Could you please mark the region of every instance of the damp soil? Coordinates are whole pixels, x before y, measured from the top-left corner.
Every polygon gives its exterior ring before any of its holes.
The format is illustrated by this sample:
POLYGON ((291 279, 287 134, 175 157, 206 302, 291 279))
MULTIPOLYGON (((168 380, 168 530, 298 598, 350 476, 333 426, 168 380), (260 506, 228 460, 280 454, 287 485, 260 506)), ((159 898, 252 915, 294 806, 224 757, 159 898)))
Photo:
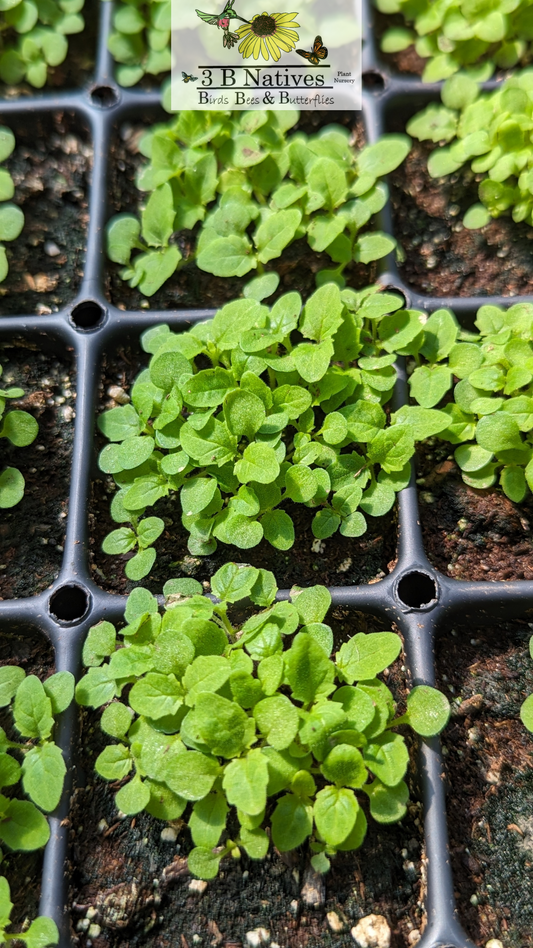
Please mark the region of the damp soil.
MULTIPOLYGON (((328 585, 350 585, 380 581, 395 566, 397 527, 396 508, 384 517, 367 517, 368 530, 361 538, 351 539, 337 534, 323 541, 317 541, 312 534, 311 523, 316 510, 300 504, 285 504, 284 508, 294 521, 296 538, 294 546, 288 551, 277 550, 265 540, 252 549, 243 550, 235 546, 219 543, 214 555, 204 557, 191 556, 187 547, 188 534, 181 522, 181 506, 178 494, 172 493, 169 497, 159 500, 151 512, 165 521, 165 529, 156 544, 157 558, 151 573, 142 580, 142 585, 155 593, 160 593, 164 582, 171 576, 187 575, 206 582, 219 567, 229 560, 244 562, 274 571, 279 588, 288 588, 295 584, 311 585, 317 582, 328 585)), ((89 549, 90 567, 94 581, 101 587, 114 593, 127 594, 136 585, 125 577, 124 566, 133 553, 116 556, 107 555, 100 549, 105 536, 118 525, 110 517, 109 508, 116 487, 112 477, 101 474, 92 481, 89 511, 89 549)), ((147 356, 137 347, 125 347, 116 353, 105 354, 97 414, 117 404, 107 394, 110 386, 120 386, 126 394, 140 370, 147 365, 147 356)), ((108 442, 99 435, 96 446, 97 454, 108 442)))
MULTIPOLYGON (((156 310, 194 308, 215 308, 240 296, 244 285, 256 274, 253 270, 242 278, 221 278, 200 270, 192 261, 187 263, 165 283, 161 289, 148 299, 136 288, 132 289, 119 277, 123 267, 109 262, 106 280, 106 291, 109 299, 121 310, 151 309, 156 310)), ((136 189, 135 180, 138 169, 147 163, 138 149, 139 141, 150 122, 142 125, 127 123, 122 126, 112 148, 109 213, 137 213, 144 193, 136 189)), ((269 299, 270 304, 287 291, 298 291, 305 298, 316 289, 315 274, 322 269, 331 269, 334 265, 327 254, 312 252, 305 238, 293 242, 280 257, 265 264, 265 272, 276 271, 280 277, 279 289, 269 299)), ((316 113, 303 111, 298 123, 291 132, 302 131, 311 135, 325 125, 338 124, 351 128, 354 147, 361 148, 365 141, 362 120, 353 122, 353 113, 347 112, 316 113)), ((348 286, 360 288, 373 282, 377 273, 375 263, 365 265, 353 262, 343 272, 348 286)), ((194 252, 197 236, 202 226, 199 222, 192 231, 183 231, 173 236, 184 259, 194 252)))
POLYGON ((426 443, 417 447, 416 464, 419 488, 420 519, 426 553, 432 565, 448 576, 461 580, 494 581, 533 579, 533 498, 530 494, 521 504, 515 504, 507 498, 499 488, 475 489, 465 484, 453 457, 453 446, 430 439, 426 443))
POLYGON ((45 114, 32 114, 31 119, 21 115, 7 123, 15 135, 17 146, 4 165, 11 174, 15 185, 14 203, 19 205, 25 216, 24 226, 19 237, 6 245, 9 273, 0 286, 0 315, 47 314, 58 311, 75 297, 82 278, 86 242, 88 177, 92 161, 92 149, 87 135, 74 117, 63 111, 45 114))
MULTIPOLYGON (((369 831, 361 849, 354 853, 338 853, 322 883, 325 887, 322 904, 314 908, 306 904, 301 894, 311 854, 305 846, 283 857, 272 847, 265 861, 251 861, 244 853, 239 861, 224 860, 218 879, 208 882, 202 894, 191 888, 185 858, 192 847, 189 831, 181 820, 172 824, 177 832, 176 842, 163 842, 161 832, 168 825, 145 814, 119 819, 113 797, 120 783, 110 785, 91 777, 87 786, 76 792, 71 817, 70 873, 71 871, 72 944, 91 948, 193 948, 198 945, 240 948, 248 944, 245 934, 258 928, 267 928, 272 942, 286 948, 347 948, 354 943, 349 930, 363 917, 371 913, 384 915, 392 929, 391 948, 408 948, 410 933, 423 930, 425 920, 422 904, 424 886, 421 813, 411 769, 407 779, 411 786, 411 804, 402 822, 384 827, 369 820, 369 831), (333 931, 325 915, 335 911, 341 931, 333 931), (121 928, 117 923, 116 902, 122 906, 121 928), (89 919, 101 930, 88 932, 89 919)), ((92 763, 104 745, 97 712, 83 713, 80 741, 87 774, 92 774, 92 763)), ((374 619, 337 608, 331 620, 337 643, 359 631, 371 631, 378 627, 374 619)), ((406 671, 399 663, 392 667, 386 680, 402 710, 406 692, 406 671)))
MULTIPOLYGON (((9 853, 6 849, 2 863, 1 874, 7 878, 14 906, 11 916, 11 923, 17 932, 26 919, 33 920, 39 913, 39 905, 42 859, 42 851, 9 853)), ((17 665, 23 668, 27 675, 33 674, 43 681, 55 671, 52 645, 43 637, 35 633, 22 636, 9 633, 4 630, 0 639, 0 667, 7 665, 17 665)), ((2 708, 0 712, 0 724, 5 730, 9 739, 20 742, 20 736, 13 726, 10 709, 2 708)), ((14 788, 3 788, 2 793, 9 797, 25 798, 20 785, 14 788)))
MULTIPOLYGON (((390 175, 394 233, 406 257, 398 268, 406 284, 423 294, 435 297, 499 296, 512 297, 533 292, 533 229, 525 223, 515 224, 509 216, 495 219, 480 230, 466 230, 461 222, 466 211, 478 201, 478 185, 484 175, 474 175, 467 166, 444 178, 432 179, 427 172, 427 160, 435 145, 414 141, 412 150, 400 167, 390 175)), ((405 131, 405 114, 401 121, 391 120, 389 131, 405 131)))
POLYGON ((72 367, 69 359, 35 351, 20 344, 13 346, 3 346, 0 351, 0 363, 3 368, 2 385, 21 387, 25 393, 22 398, 8 400, 7 411, 13 408, 30 412, 38 421, 39 431, 35 441, 27 447, 15 447, 4 438, 2 446, 2 464, 19 468, 25 479, 25 493, 18 506, 0 511, 0 599, 22 598, 40 592, 48 587, 58 575, 62 561, 70 481, 70 468, 75 415, 72 367))
POLYGON ((437 684, 455 704, 452 719, 443 735, 448 789, 448 822, 452 868, 460 920, 476 946, 484 946, 489 938, 500 938, 506 948, 530 948, 533 925, 533 823, 531 802, 533 798, 533 739, 519 720, 520 705, 533 690, 533 664, 528 650, 533 626, 522 620, 486 628, 456 625, 453 630, 448 629, 437 645, 437 684))

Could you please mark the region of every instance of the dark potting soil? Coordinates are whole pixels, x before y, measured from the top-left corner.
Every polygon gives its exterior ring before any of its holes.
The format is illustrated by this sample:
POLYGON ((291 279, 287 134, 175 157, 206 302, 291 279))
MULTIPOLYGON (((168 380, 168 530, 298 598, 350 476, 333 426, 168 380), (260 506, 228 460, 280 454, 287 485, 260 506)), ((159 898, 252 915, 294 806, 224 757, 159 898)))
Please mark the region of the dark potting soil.
MULTIPOLYGON (((120 278, 121 266, 108 262, 106 289, 110 300, 122 310, 151 309, 216 308, 241 295, 243 286, 257 274, 253 270, 242 278, 220 278, 201 270, 191 261, 171 277, 157 293, 148 299, 120 278)), ((136 188, 135 179, 138 170, 147 160, 139 153, 138 144, 148 125, 124 124, 112 148, 113 161, 110 178, 110 213, 126 212, 137 214, 144 194, 136 188)), ((330 269, 335 266, 326 253, 317 253, 311 250, 305 238, 291 244, 280 257, 266 264, 265 271, 276 271, 281 278, 278 290, 268 300, 269 305, 287 291, 299 291, 304 299, 316 289, 315 274, 319 269, 330 269)), ((300 121, 291 132, 303 131, 310 135, 324 125, 339 124, 352 128, 352 142, 357 149, 364 144, 364 129, 360 120, 353 123, 353 114, 348 112, 318 113, 301 112, 300 121)), ((376 274, 376 264, 365 265, 354 262, 345 269, 344 276, 349 286, 362 287, 372 283, 376 274)), ((198 223, 192 231, 182 231, 174 238, 185 260, 194 250, 197 237, 202 225, 198 223)))
MULTIPOLYGON (((193 948, 197 945, 237 948, 247 945, 246 933, 258 928, 268 928, 272 942, 286 948, 347 948, 354 943, 349 930, 361 918, 372 913, 385 915, 392 930, 391 948, 408 948, 410 932, 423 929, 423 860, 420 809, 412 789, 409 811, 399 825, 380 826, 369 819, 369 831, 361 849, 354 853, 338 853, 322 883, 325 888, 322 904, 310 908, 301 895, 310 854, 306 846, 283 856, 272 849, 265 861, 251 861, 244 853, 239 861, 225 859, 218 878, 195 891, 184 860, 192 846, 189 832, 182 819, 171 824, 177 832, 176 842, 163 842, 160 832, 169 825, 145 814, 119 819, 113 796, 120 783, 109 784, 92 775, 92 764, 106 743, 99 726, 99 713, 83 714, 81 738, 88 785, 76 792, 71 817, 71 904, 73 908, 73 943, 86 948, 91 941, 93 948, 193 948), (333 930, 326 915, 334 911, 338 930, 333 930), (88 931, 89 919, 100 927, 98 933, 88 931)), ((357 632, 379 629, 375 619, 337 608, 331 619, 337 644, 357 632)), ((403 711, 406 689, 406 669, 397 661, 385 679, 403 711)))
POLYGON ((426 552, 431 563, 444 574, 460 580, 500 580, 533 579, 533 537, 531 531, 533 520, 533 498, 530 493, 520 505, 509 500, 498 487, 479 490, 466 485, 453 458, 453 446, 431 438, 426 444, 418 446, 416 465, 419 485, 420 518, 426 552))
MULTIPOLYGON (((277 550, 265 540, 252 549, 242 550, 235 546, 220 543, 212 556, 202 557, 191 556, 187 547, 188 534, 181 522, 182 509, 178 494, 174 493, 158 501, 151 513, 164 519, 166 528, 156 544, 157 558, 151 573, 141 581, 142 586, 160 594, 164 582, 173 576, 189 575, 201 581, 207 581, 219 567, 229 560, 244 562, 271 570, 275 575, 279 588, 288 588, 295 584, 348 585, 378 581, 389 572, 389 564, 396 558, 396 509, 380 518, 367 517, 368 530, 362 537, 355 539, 345 538, 338 533, 324 541, 317 541, 312 534, 311 523, 316 510, 300 504, 284 504, 284 508, 295 521, 296 544, 288 551, 277 550)), ((89 545, 91 568, 95 582, 103 588, 116 593, 126 594, 136 585, 124 576, 124 564, 133 554, 112 556, 102 553, 101 545, 106 535, 118 526, 110 517, 109 509, 115 487, 113 477, 102 475, 93 481, 89 508, 90 540, 89 545)), ((99 414, 116 403, 105 396, 110 385, 118 385, 127 391, 140 370, 147 365, 148 357, 137 346, 104 356, 103 376, 100 391, 99 414)), ((97 447, 98 453, 108 442, 100 435, 97 447)))
POLYGON ((0 363, 3 367, 2 385, 20 386, 26 394, 21 398, 8 400, 6 410, 13 408, 29 411, 38 421, 39 431, 35 441, 27 447, 15 447, 4 438, 2 444, 2 463, 19 469, 25 478, 25 493, 18 506, 0 511, 0 598, 9 599, 30 596, 47 588, 57 576, 61 566, 68 504, 75 397, 71 365, 67 359, 34 351, 19 344, 15 347, 5 346, 0 353, 0 363))
MULTIPOLYGON (((533 229, 525 223, 515 224, 509 216, 495 219, 480 230, 466 230, 461 222, 466 211, 478 201, 478 184, 483 176, 473 174, 467 165, 455 173, 442 178, 432 179, 427 172, 427 158, 435 146, 414 141, 412 150, 402 165, 390 175, 394 233, 405 253, 405 259, 399 269, 405 282, 421 293, 439 297, 451 296, 498 295, 510 297, 533 292, 533 229)), ((405 115, 401 122, 392 121, 390 131, 405 130, 405 115)))
POLYGON ((488 938, 500 937, 506 948, 530 948, 533 925, 533 739, 519 720, 520 705, 533 690, 533 665, 528 646, 533 627, 522 620, 486 628, 456 625, 454 631, 447 630, 437 645, 438 685, 455 704, 452 720, 443 734, 448 788, 448 821, 451 855, 460 919, 476 945, 484 946, 488 938))
MULTIPOLYGON (((91 77, 95 60, 96 40, 98 21, 98 0, 85 0, 84 8, 80 12, 84 18, 85 24, 83 31, 79 33, 67 36, 68 46, 68 52, 64 62, 55 67, 48 67, 47 81, 42 90, 43 94, 60 89, 74 89, 82 87, 91 77)), ((36 89, 27 82, 22 82, 15 85, 10 85, 0 82, 0 98, 12 99, 38 95, 41 91, 36 89)), ((18 41, 20 37, 15 31, 9 30, 3 34, 4 44, 18 41)))
POLYGON ((66 113, 58 112, 49 115, 32 115, 31 120, 6 122, 15 134, 17 146, 4 165, 12 176, 15 186, 14 202, 24 211, 25 221, 21 234, 16 240, 6 244, 9 272, 4 282, 0 284, 0 315, 45 314, 56 312, 74 298, 83 274, 87 219, 87 199, 88 177, 92 160, 92 148, 76 119, 66 113))
MULTIPOLYGON (((9 852, 6 848, 0 871, 0 875, 7 877, 14 906, 11 915, 11 923, 18 932, 25 919, 32 920, 38 916, 39 905, 42 859, 42 850, 30 852, 9 852)), ((42 682, 55 671, 52 646, 44 637, 34 632, 23 637, 3 631, 0 640, 0 667, 6 665, 17 665, 23 668, 27 675, 35 674, 42 682)), ((5 730, 9 739, 23 743, 24 741, 13 727, 11 710, 3 708, 0 712, 0 724, 5 730)), ((3 788, 2 793, 8 797, 26 798, 19 783, 16 788, 3 788)), ((14 755, 20 762, 20 755, 14 755)))

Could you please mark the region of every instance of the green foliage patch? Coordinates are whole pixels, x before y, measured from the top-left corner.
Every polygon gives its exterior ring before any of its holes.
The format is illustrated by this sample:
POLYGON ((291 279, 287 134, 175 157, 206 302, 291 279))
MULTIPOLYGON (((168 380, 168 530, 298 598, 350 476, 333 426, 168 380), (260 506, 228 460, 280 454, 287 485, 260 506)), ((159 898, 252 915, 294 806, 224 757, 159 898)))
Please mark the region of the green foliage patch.
POLYGON ((478 191, 480 202, 469 209, 464 217, 464 227, 476 229, 510 211, 515 222, 533 223, 533 152, 531 148, 530 133, 533 126, 533 69, 526 69, 509 78, 495 92, 483 93, 476 83, 464 75, 458 75, 444 83, 442 90, 443 105, 431 104, 408 123, 408 132, 416 138, 441 143, 431 154, 428 161, 428 172, 433 177, 442 177, 456 171, 468 163, 475 174, 483 174, 478 191))
POLYGON ((242 276, 256 268, 261 274, 267 262, 277 258, 295 240, 306 237, 312 250, 326 252, 336 266, 317 275, 319 284, 333 279, 344 286, 343 269, 353 260, 366 263, 382 258, 397 246, 393 238, 381 232, 359 233, 386 204, 387 188, 380 179, 399 165, 410 149, 410 139, 404 135, 387 135, 357 152, 350 144, 350 131, 333 124, 310 136, 298 132, 287 138, 287 131, 298 122, 299 112, 252 111, 246 112, 181 112, 167 124, 152 127, 141 140, 140 151, 150 159, 138 175, 137 188, 149 194, 140 215, 118 214, 107 224, 107 248, 110 259, 123 266, 121 277, 150 297, 182 266, 194 259, 198 268, 220 277, 242 276), (197 227, 196 251, 185 260, 174 239, 174 234, 197 227))
POLYGON ((27 675, 19 666, 2 666, 0 670, 0 707, 10 707, 15 728, 26 741, 19 743, 8 739, 4 730, 0 728, 0 789, 22 782, 22 788, 32 802, 0 797, 0 840, 13 850, 31 850, 39 848, 47 842, 50 834, 47 821, 40 810, 51 812, 57 807, 61 796, 66 769, 60 748, 53 742, 54 717, 70 706, 74 693, 74 678, 70 672, 57 672, 43 683, 34 675, 27 675), (20 765, 15 755, 20 755, 23 761, 20 765))
POLYGON ((381 41, 382 51, 395 53, 413 44, 419 56, 428 60, 423 73, 423 81, 434 82, 446 79, 466 67, 471 74, 481 81, 490 79, 496 67, 508 70, 525 58, 533 38, 533 5, 531 0, 375 0, 376 7, 385 14, 401 13, 409 27, 393 26, 385 32, 381 41))
MULTIPOLYGON (((13 410, 5 413, 6 400, 10 398, 19 398, 24 394, 23 390, 17 387, 11 387, 7 389, 0 388, 0 438, 6 438, 17 447, 27 446, 35 440, 38 432, 38 425, 35 419, 29 413, 19 410, 13 410)), ((24 492, 25 482, 22 474, 18 469, 11 467, 5 467, 0 474, 0 508, 11 508, 21 501, 24 492)), ((0 365, 0 378, 2 374, 2 369, 0 365)))
POLYGON ((42 88, 47 81, 48 69, 59 65, 65 60, 68 50, 67 36, 81 32, 85 25, 81 12, 85 0, 0 0, 0 28, 4 37, 0 54, 0 79, 10 85, 15 85, 24 80, 36 88, 42 88))
POLYGON ((438 414, 429 412, 418 418, 419 409, 407 409, 388 420, 382 406, 389 401, 396 377, 395 356, 423 343, 425 315, 401 308, 403 299, 372 286, 358 292, 329 283, 319 288, 304 304, 296 291, 283 295, 271 308, 260 301, 266 275, 246 287, 246 297, 224 305, 211 320, 195 324, 188 332, 172 333, 165 324, 144 332, 141 345, 152 355, 149 366, 134 382, 130 404, 111 409, 99 418, 99 427, 110 443, 101 451, 99 464, 102 471, 112 474, 119 489, 111 503, 111 516, 121 526, 108 535, 102 549, 113 556, 136 550, 126 567, 126 576, 135 581, 148 574, 156 558, 154 545, 165 527, 162 518, 143 515, 163 497, 179 492, 183 525, 190 534, 189 549, 195 556, 214 552, 218 541, 245 549, 256 546, 264 536, 276 549, 287 550, 294 544, 294 523, 283 507, 288 500, 314 509, 313 535, 323 540, 339 530, 345 537, 358 537, 366 531, 365 515, 380 516, 391 510, 397 491, 408 485, 414 442, 413 417, 418 419, 418 437, 427 437, 444 427, 438 414))
POLYGON ((218 604, 202 595, 203 587, 192 579, 170 580, 165 586, 165 609, 161 616, 155 597, 140 586, 129 597, 120 637, 108 621, 91 628, 82 653, 88 671, 75 688, 80 705, 103 709, 100 726, 117 742, 108 744, 96 760, 96 770, 106 781, 130 778, 115 795, 117 808, 130 816, 144 810, 160 819, 173 820, 185 814, 195 847, 188 857, 190 873, 207 880, 216 876, 224 856, 239 857, 242 849, 253 859, 265 858, 271 840, 264 827, 270 826, 272 843, 284 853, 309 840, 316 871, 327 871, 332 854, 360 847, 368 825, 355 791, 367 793, 373 818, 382 823, 396 822, 406 813, 408 752, 403 737, 391 729, 406 722, 422 735, 436 734, 448 723, 448 700, 432 687, 416 686, 408 696, 406 714, 396 719, 392 694, 376 676, 397 658, 402 648, 399 636, 391 632, 359 633, 343 644, 332 660, 333 632, 324 621, 332 599, 326 587, 292 588, 290 601, 276 602, 277 586, 272 572, 228 562, 213 576, 211 586, 218 604), (238 625, 231 624, 227 605, 249 598, 260 610, 238 625), (226 823, 230 808, 235 806, 240 828, 234 839, 227 838, 226 823))
MULTIPOLYGON (((498 481, 506 496, 516 503, 522 502, 533 485, 533 306, 527 303, 518 303, 506 309, 486 304, 478 310, 475 323, 480 333, 470 333, 460 330, 453 314, 445 309, 434 312, 425 323, 425 343, 419 350, 411 349, 416 365, 409 379, 411 395, 421 407, 412 410, 440 417, 446 424, 437 437, 457 445, 454 454, 465 483, 476 488, 489 488, 498 481), (438 407, 444 397, 453 387, 453 399, 443 408, 438 407)), ((406 408, 397 413, 401 417, 406 408)))
MULTIPOLYGON (((18 237, 24 225, 24 214, 18 206, 10 202, 14 194, 14 183, 10 173, 4 168, 0 168, 0 241, 10 242, 18 237)), ((15 148, 15 138, 11 130, 4 126, 0 126, 0 163, 6 160, 15 148)), ((0 242, 0 282, 4 281, 8 273, 8 262, 4 245, 0 242)))
POLYGON ((145 74, 156 75, 169 72, 171 68, 170 34, 171 26, 171 0, 120 0, 115 5, 113 16, 113 30, 108 39, 108 47, 118 65, 116 69, 116 77, 119 84, 125 87, 133 86, 140 81, 145 74))

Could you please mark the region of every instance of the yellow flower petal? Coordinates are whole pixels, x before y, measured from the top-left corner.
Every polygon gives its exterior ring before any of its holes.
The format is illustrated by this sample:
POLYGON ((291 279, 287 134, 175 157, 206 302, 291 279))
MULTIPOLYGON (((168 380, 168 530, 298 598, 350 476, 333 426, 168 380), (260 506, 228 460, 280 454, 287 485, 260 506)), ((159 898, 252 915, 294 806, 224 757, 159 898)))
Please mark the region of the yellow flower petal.
POLYGON ((265 40, 267 46, 274 61, 277 62, 280 58, 281 54, 279 48, 276 44, 276 41, 271 37, 266 37, 265 40))

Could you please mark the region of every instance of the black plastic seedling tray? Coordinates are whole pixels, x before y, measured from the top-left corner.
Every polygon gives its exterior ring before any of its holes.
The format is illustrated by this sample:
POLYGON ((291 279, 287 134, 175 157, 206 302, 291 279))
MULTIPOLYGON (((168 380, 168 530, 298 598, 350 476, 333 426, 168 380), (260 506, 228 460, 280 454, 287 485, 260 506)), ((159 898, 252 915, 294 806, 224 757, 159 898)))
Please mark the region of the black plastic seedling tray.
MULTIPOLYGON (((103 235, 107 214, 107 176, 113 137, 120 124, 132 116, 160 120, 163 116, 158 91, 119 89, 113 78, 113 66, 106 48, 112 17, 112 3, 101 2, 94 80, 81 90, 38 94, 1 103, 1 124, 28 128, 38 114, 64 112, 73 115, 92 140, 94 154, 84 275, 77 297, 69 306, 50 316, 18 315, 0 319, 0 342, 22 340, 57 355, 71 349, 76 363, 77 399, 67 524, 62 565, 58 578, 46 592, 28 598, 0 601, 0 630, 30 636, 37 630, 45 634, 55 650, 55 668, 79 674, 81 647, 89 627, 104 618, 117 622, 123 616, 126 598, 103 591, 92 580, 88 565, 88 503, 91 473, 96 467, 93 439, 96 400, 102 355, 118 342, 126 345, 148 327, 165 320, 175 330, 212 315, 212 310, 123 312, 108 302, 103 289, 104 256, 103 235)), ((433 568, 425 554, 418 512, 414 475, 410 486, 399 494, 398 562, 392 573, 375 584, 330 588, 333 602, 396 623, 405 638, 406 661, 413 684, 435 684, 434 642, 459 614, 474 624, 523 616, 533 605, 533 582, 469 582, 450 579, 433 568)), ((427 865, 426 926, 419 948, 473 948, 458 920, 448 848, 445 796, 445 767, 438 738, 420 741, 419 778, 423 801, 427 865)), ((61 947, 70 946, 70 920, 67 908, 68 806, 76 779, 75 740, 78 710, 73 705, 61 718, 57 739, 69 768, 61 804, 50 819, 52 835, 44 853, 40 913, 53 917, 61 930, 61 947)), ((424 85, 419 79, 394 76, 380 60, 372 30, 372 8, 364 11, 363 118, 367 139, 370 143, 388 130, 388 116, 401 105, 414 109, 438 96, 438 86, 424 85)), ((478 306, 484 303, 506 304, 510 300, 497 297, 438 299, 413 293, 400 277, 393 259, 388 260, 379 280, 402 293, 408 306, 432 311, 443 306, 451 306, 465 325, 470 325, 478 306)), ((401 368, 394 396, 397 408, 408 401, 406 380, 401 368)), ((388 205, 379 226, 392 233, 392 216, 388 205)), ((288 590, 280 591, 279 598, 287 598, 288 590)))

